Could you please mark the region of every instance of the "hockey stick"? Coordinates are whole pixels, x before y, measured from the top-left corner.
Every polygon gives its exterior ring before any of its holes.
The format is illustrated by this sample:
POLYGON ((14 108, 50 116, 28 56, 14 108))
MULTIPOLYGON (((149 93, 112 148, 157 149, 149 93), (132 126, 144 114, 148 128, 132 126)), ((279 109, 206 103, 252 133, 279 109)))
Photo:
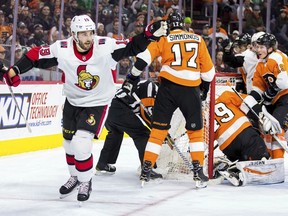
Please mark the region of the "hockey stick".
MULTIPOLYGON (((233 91, 243 102, 249 109, 258 119, 261 124, 263 125, 263 121, 262 120, 256 112, 245 102, 243 97, 236 91, 237 90, 233 88, 232 84, 228 81, 226 83, 233 91)), ((288 149, 287 142, 282 142, 280 138, 277 135, 273 134, 272 134, 272 136, 287 153, 288 151, 288 149)))
MULTIPOLYGON (((179 148, 178 148, 173 139, 168 132, 168 136, 167 134, 166 138, 168 142, 168 145, 171 146, 174 148, 175 148, 176 151, 184 162, 185 165, 192 171, 193 171, 193 167, 191 163, 188 160, 183 154, 179 148)), ((141 99, 137 96, 135 92, 133 93, 132 94, 132 95, 135 99, 140 105, 151 119, 152 115, 145 105, 142 103, 141 99)), ((169 148, 173 149, 171 147, 169 148)))
MULTIPOLYGON (((13 101, 14 101, 16 107, 23 119, 24 119, 25 123, 26 126, 29 132, 32 133, 32 131, 28 123, 28 122, 25 117, 21 110, 17 101, 14 93, 11 86, 9 86, 5 81, 5 85, 6 84, 8 88, 13 101)), ((9 70, 3 65, 2 61, 0 64, 1 70, 5 71, 9 70)))
POLYGON ((30 128, 29 124, 21 110, 15 96, 13 91, 11 87, 12 86, 7 85, 11 95, 12 99, 14 102, 17 109, 24 120, 27 128, 30 133, 32 133, 31 126, 30 128))

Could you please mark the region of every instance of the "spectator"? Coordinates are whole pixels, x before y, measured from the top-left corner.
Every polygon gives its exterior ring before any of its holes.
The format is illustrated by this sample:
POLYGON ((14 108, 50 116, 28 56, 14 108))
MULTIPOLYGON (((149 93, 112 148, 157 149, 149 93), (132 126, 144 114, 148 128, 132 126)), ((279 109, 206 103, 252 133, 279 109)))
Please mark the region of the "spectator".
POLYGON ((252 35, 257 32, 264 31, 265 33, 265 28, 263 20, 261 15, 260 14, 260 7, 259 5, 255 5, 253 9, 253 13, 246 14, 245 17, 246 22, 246 26, 244 30, 245 32, 250 34, 251 35, 252 35))
MULTIPOLYGON (((65 7, 65 16, 68 16, 73 17, 73 16, 82 14, 82 12, 80 8, 78 6, 78 1, 76 0, 70 0, 67 7, 65 7)), ((105 0, 101 1, 103 2, 105 0)))
POLYGON ((107 25, 113 21, 113 16, 112 7, 113 9, 112 5, 109 4, 109 0, 102 0, 102 4, 103 10, 102 8, 102 13, 99 13, 99 22, 103 23, 106 28, 106 24, 107 25))
POLYGON ((146 14, 141 12, 139 13, 138 13, 135 21, 130 23, 127 28, 125 34, 126 32, 126 36, 127 35, 134 30, 134 26, 135 26, 137 22, 142 22, 143 24, 145 20, 145 16, 146 14))
POLYGON ((19 61, 22 56, 23 56, 23 52, 22 47, 20 44, 17 44, 15 47, 15 61, 13 62, 15 62, 19 61))
POLYGON ((218 51, 216 55, 215 66, 216 72, 229 72, 236 71, 231 69, 233 68, 231 68, 223 62, 223 51, 218 51))
POLYGON ((18 23, 17 28, 17 36, 19 39, 19 41, 20 45, 25 46, 27 45, 27 43, 29 35, 29 31, 25 23, 21 21, 21 22, 18 23))
POLYGON ((143 32, 144 28, 144 26, 143 22, 139 21, 136 23, 135 22, 135 26, 134 31, 133 30, 130 34, 129 33, 127 37, 129 38, 134 36, 143 32))
POLYGON ((241 9, 239 6, 237 9, 237 17, 239 21, 240 19, 240 13, 242 13, 242 19, 244 19, 247 14, 252 14, 253 12, 253 10, 251 6, 251 1, 249 0, 244 0, 243 5, 242 12, 240 11, 241 9))
MULTIPOLYGON (((119 36, 119 25, 120 23, 118 18, 115 18, 113 22, 113 28, 112 32, 108 32, 107 35, 109 37, 117 39, 124 39, 124 35, 122 30, 119 36)), ((124 28, 120 29, 123 30, 123 29, 124 28)))
POLYGON ((107 34, 105 30, 104 25, 102 23, 98 23, 97 30, 97 35, 100 36, 106 36, 107 34))
POLYGON ((48 35, 48 34, 50 30, 56 23, 54 21, 53 16, 52 18, 50 7, 48 5, 44 5, 40 10, 39 16, 36 19, 35 17, 34 23, 41 24, 43 28, 43 31, 44 35, 48 35))
MULTIPOLYGON (((223 40, 228 39, 228 35, 226 30, 225 29, 220 26, 222 26, 222 22, 221 18, 217 18, 216 23, 216 38, 222 38, 223 40)), ((213 31, 214 31, 212 27, 209 30, 209 37, 211 37, 212 39, 213 35, 213 31)))
POLYGON ((191 27, 192 23, 192 21, 190 17, 185 17, 184 22, 184 30, 188 32, 194 33, 194 31, 191 27))
POLYGON ((0 12, 0 44, 4 44, 9 37, 12 33, 12 31, 11 26, 9 26, 5 19, 6 15, 1 9, 0 12))
POLYGON ((68 16, 65 16, 64 19, 65 19, 63 28, 62 28, 65 39, 66 38, 70 37, 72 35, 71 32, 71 22, 72 18, 68 16))
POLYGON ((231 37, 230 38, 231 42, 234 42, 239 36, 239 31, 238 30, 234 30, 232 33, 231 37))
POLYGON ((0 46, 0 60, 3 64, 4 66, 9 67, 10 66, 10 62, 6 59, 6 50, 1 44, 0 46))
POLYGON ((164 11, 159 5, 159 0, 153 0, 153 4, 154 8, 153 6, 154 16, 157 17, 159 16, 162 17, 164 16, 164 11))
POLYGON ((23 7, 22 6, 21 11, 18 18, 18 22, 22 22, 27 26, 28 30, 32 29, 30 28, 33 27, 33 21, 31 12, 30 12, 28 7, 23 7))
POLYGON ((118 66, 119 64, 119 75, 118 79, 121 78, 125 79, 127 74, 130 72, 133 65, 132 64, 132 59, 131 61, 130 57, 125 57, 120 60, 118 66))
POLYGON ((33 27, 34 33, 33 31, 33 35, 27 42, 27 46, 32 47, 32 48, 36 46, 42 46, 47 45, 47 42, 42 38, 44 38, 44 34, 43 27, 41 24, 35 24, 33 27))

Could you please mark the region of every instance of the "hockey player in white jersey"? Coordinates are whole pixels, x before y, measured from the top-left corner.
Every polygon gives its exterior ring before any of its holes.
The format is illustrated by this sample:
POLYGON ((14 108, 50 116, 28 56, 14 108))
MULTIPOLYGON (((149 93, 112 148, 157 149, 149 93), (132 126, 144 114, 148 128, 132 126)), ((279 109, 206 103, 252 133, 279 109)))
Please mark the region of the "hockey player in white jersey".
POLYGON ((69 180, 60 189, 60 195, 67 195, 79 185, 78 195, 77 197, 78 201, 84 201, 88 200, 92 189, 91 182, 93 167, 92 144, 93 139, 98 138, 102 130, 108 111, 109 105, 116 91, 111 72, 111 68, 115 68, 118 61, 125 56, 133 56, 145 50, 150 41, 159 40, 161 36, 166 35, 167 31, 167 26, 166 21, 158 21, 147 26, 144 32, 134 37, 130 40, 116 40, 111 38, 95 36, 95 24, 88 15, 80 15, 73 18, 71 22, 71 28, 72 36, 64 40, 59 40, 49 46, 33 48, 28 52, 13 66, 4 74, 4 78, 7 84, 11 86, 16 86, 20 84, 19 75, 28 71, 34 67, 43 68, 47 68, 58 65, 58 68, 62 70, 65 76, 64 91, 66 98, 63 113, 63 135, 64 139, 63 143, 66 154, 66 161, 68 165, 70 176, 69 180))
POLYGON ((253 33, 252 39, 250 35, 250 40, 248 34, 245 34, 238 39, 240 43, 240 44, 244 44, 249 45, 249 44, 251 40, 251 45, 249 48, 248 45, 246 50, 242 52, 237 54, 233 53, 231 48, 228 45, 225 49, 223 56, 223 60, 226 64, 230 66, 230 67, 237 68, 239 67, 244 81, 246 85, 246 91, 249 95, 252 89, 252 82, 254 73, 256 69, 256 66, 258 62, 258 58, 256 52, 256 40, 262 35, 266 33, 262 32, 258 32, 254 34, 253 33))

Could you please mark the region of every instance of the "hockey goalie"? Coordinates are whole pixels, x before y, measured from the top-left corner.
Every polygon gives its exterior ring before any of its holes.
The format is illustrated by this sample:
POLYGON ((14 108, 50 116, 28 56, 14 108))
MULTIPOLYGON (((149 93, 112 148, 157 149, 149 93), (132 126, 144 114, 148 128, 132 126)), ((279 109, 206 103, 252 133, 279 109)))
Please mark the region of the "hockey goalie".
MULTIPOLYGON (((238 95, 231 91, 225 91, 215 100, 215 124, 214 122, 215 139, 218 143, 220 150, 224 153, 225 157, 221 157, 216 160, 214 166, 214 177, 216 178, 222 176, 235 186, 243 186, 246 184, 272 184, 284 182, 284 158, 271 159, 265 142, 262 135, 254 124, 252 125, 246 114, 250 111, 245 101, 250 101, 250 104, 256 105, 257 103, 252 96, 242 94, 238 95)), ((261 132, 265 134, 276 134, 282 131, 278 121, 271 116, 263 106, 260 113, 261 119, 261 132)))

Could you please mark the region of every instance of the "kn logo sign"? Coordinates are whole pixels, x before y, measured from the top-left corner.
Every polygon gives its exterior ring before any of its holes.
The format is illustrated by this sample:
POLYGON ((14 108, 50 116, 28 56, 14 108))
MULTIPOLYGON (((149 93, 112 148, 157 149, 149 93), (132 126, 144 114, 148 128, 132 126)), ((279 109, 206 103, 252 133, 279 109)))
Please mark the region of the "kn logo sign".
MULTIPOLYGON (((12 98, 13 97, 9 94, 0 94, 0 127, 1 129, 18 128, 25 127, 25 122, 17 108, 15 103, 12 98)), ((25 93, 23 94, 15 94, 15 97, 18 104, 22 112, 26 119, 28 119, 30 104, 32 93, 25 93)))

